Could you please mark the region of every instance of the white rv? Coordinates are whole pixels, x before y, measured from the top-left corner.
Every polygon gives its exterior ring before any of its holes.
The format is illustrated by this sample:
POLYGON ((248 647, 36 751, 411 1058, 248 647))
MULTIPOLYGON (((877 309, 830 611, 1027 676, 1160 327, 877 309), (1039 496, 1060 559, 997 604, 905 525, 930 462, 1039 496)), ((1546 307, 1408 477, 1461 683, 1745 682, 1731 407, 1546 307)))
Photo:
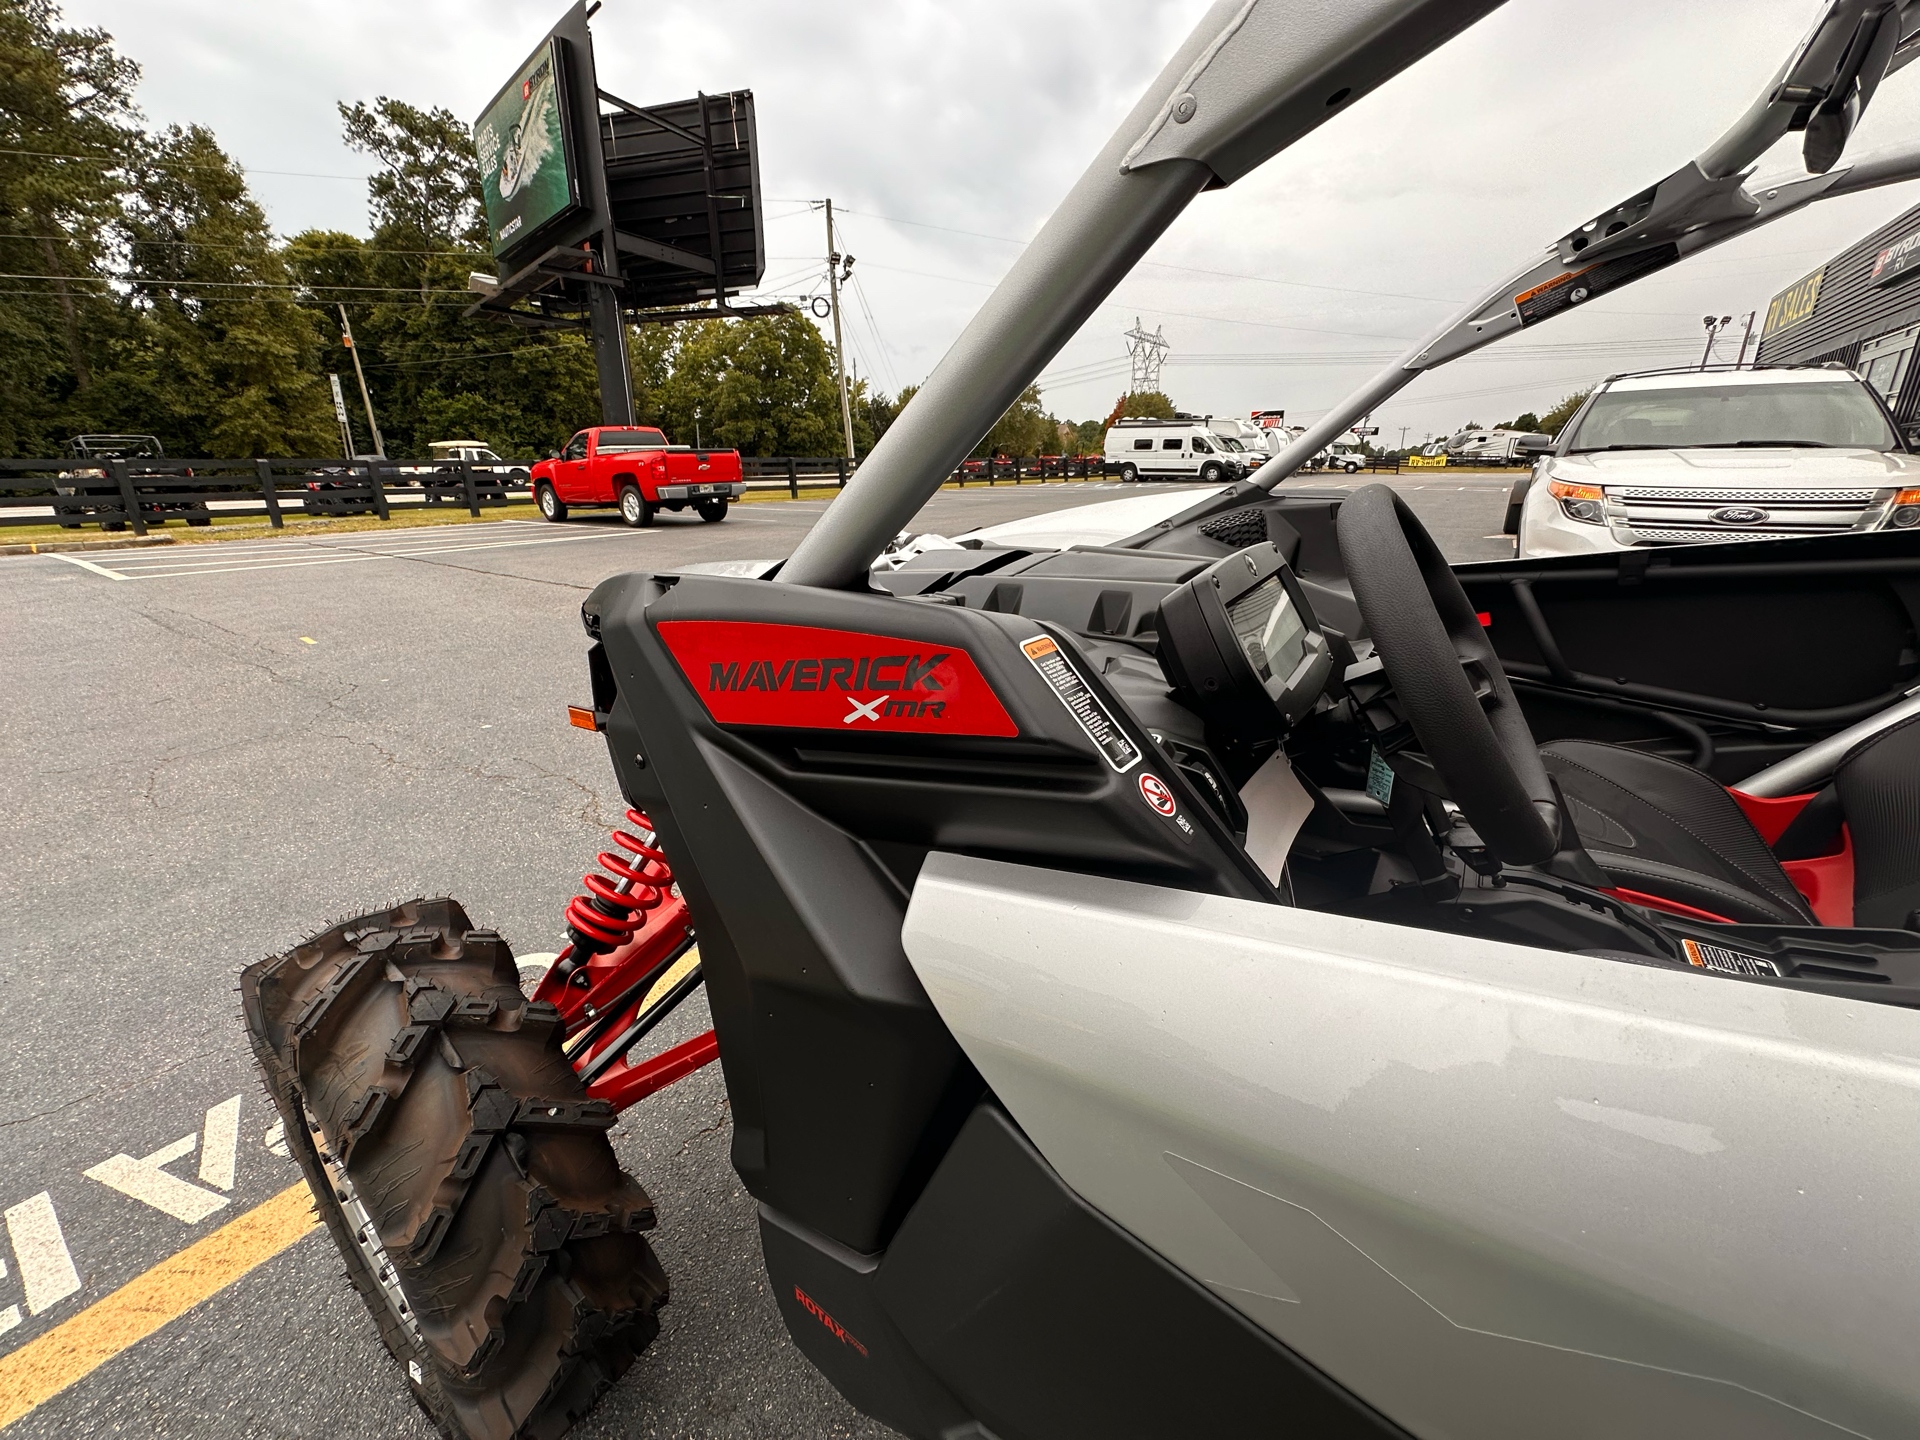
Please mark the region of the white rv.
POLYGON ((1447 440, 1442 448, 1452 463, 1498 466, 1531 465, 1535 452, 1523 449, 1523 441, 1546 441, 1552 438, 1531 432, 1494 428, 1463 430, 1447 440))
POLYGON ((1206 417, 1183 416, 1172 420, 1130 417, 1118 420, 1105 432, 1104 457, 1108 465, 1118 467, 1122 482, 1142 480, 1199 480, 1213 485, 1243 478, 1253 468, 1249 454, 1229 447, 1227 440, 1214 431, 1206 417))

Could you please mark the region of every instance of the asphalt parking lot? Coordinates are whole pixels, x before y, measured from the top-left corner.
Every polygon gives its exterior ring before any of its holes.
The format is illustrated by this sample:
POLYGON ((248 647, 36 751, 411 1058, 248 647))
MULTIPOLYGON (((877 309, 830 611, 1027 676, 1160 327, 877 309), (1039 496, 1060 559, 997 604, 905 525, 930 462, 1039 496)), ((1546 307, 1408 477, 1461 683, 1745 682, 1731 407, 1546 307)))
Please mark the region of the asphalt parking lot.
MULTIPOLYGON (((195 1243, 280 1196, 298 1177, 278 1142, 240 1030, 234 977, 242 966, 332 922, 418 894, 452 894, 527 955, 558 949, 562 908, 622 808, 600 740, 567 726, 564 705, 587 695, 578 603, 599 579, 628 570, 786 554, 827 501, 741 505, 719 526, 670 515, 644 531, 592 514, 560 526, 513 522, 0 559, 0 625, 7 681, 0 693, 0 858, 0 1024, 0 1425, 8 1436, 429 1437, 325 1239, 309 1232, 144 1339, 127 1345, 126 1296, 161 1282, 190 1289, 220 1263, 195 1243)), ((765 1289, 751 1204, 727 1165, 728 1113, 718 1069, 708 1069, 625 1114, 613 1136, 622 1161, 653 1193, 661 1219, 655 1242, 674 1286, 660 1339, 576 1433, 583 1437, 878 1436, 792 1350, 765 1289)), ((1456 559, 1504 559, 1511 545, 1497 534, 1510 476, 1400 477, 1395 482, 1456 559)), ((1120 487, 1089 482, 944 491, 914 527, 945 532, 1118 496, 1120 487)), ((666 1026, 668 1044, 707 1028, 698 998, 666 1026)))

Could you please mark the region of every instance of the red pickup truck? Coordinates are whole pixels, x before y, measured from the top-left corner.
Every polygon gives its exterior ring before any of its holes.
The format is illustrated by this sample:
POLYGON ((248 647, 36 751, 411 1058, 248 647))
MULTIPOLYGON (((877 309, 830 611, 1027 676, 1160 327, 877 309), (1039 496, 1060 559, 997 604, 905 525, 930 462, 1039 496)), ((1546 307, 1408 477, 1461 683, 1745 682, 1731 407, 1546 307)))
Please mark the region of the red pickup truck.
POLYGON ((725 518, 729 504, 745 495, 739 454, 730 450, 705 450, 670 445, 661 429, 647 427, 594 427, 577 432, 558 455, 533 465, 532 480, 536 501, 545 520, 564 521, 571 506, 617 506, 625 523, 638 527, 651 525, 660 509, 679 511, 691 505, 703 521, 717 522, 725 518))

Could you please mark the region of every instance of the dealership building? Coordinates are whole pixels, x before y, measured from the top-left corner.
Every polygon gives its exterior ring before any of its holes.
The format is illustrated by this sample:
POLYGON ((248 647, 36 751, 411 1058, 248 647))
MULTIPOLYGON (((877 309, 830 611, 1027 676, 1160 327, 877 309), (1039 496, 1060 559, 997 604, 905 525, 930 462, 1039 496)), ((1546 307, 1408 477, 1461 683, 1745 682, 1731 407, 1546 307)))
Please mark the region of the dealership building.
POLYGON ((1756 361, 1764 365, 1836 362, 1855 368, 1884 396, 1904 432, 1920 432, 1920 368, 1913 363, 1920 327, 1920 206, 1916 206, 1845 250, 1773 298, 1769 306, 1756 361))

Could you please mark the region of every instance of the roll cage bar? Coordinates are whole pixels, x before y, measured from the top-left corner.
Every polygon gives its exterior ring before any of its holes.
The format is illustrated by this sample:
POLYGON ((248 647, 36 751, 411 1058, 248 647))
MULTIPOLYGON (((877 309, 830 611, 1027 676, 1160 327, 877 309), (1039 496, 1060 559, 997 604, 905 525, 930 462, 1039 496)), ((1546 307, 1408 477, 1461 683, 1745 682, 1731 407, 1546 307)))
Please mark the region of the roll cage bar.
MULTIPOLYGON (((863 586, 869 565, 1200 191, 1229 185, 1499 7, 1495 0, 1218 0, 1147 91, 826 512, 774 578, 789 583, 841 589, 863 586)), ((1551 243, 1546 256, 1505 278, 1367 381, 1247 480, 1127 544, 1273 488, 1363 415, 1426 372, 1815 202, 1920 176, 1920 142, 1840 165, 1843 150, 1882 79, 1920 55, 1920 0, 1826 0, 1812 26, 1745 114, 1698 158, 1551 243), (1781 137, 1802 132, 1806 175, 1753 183, 1751 165, 1781 137)))

